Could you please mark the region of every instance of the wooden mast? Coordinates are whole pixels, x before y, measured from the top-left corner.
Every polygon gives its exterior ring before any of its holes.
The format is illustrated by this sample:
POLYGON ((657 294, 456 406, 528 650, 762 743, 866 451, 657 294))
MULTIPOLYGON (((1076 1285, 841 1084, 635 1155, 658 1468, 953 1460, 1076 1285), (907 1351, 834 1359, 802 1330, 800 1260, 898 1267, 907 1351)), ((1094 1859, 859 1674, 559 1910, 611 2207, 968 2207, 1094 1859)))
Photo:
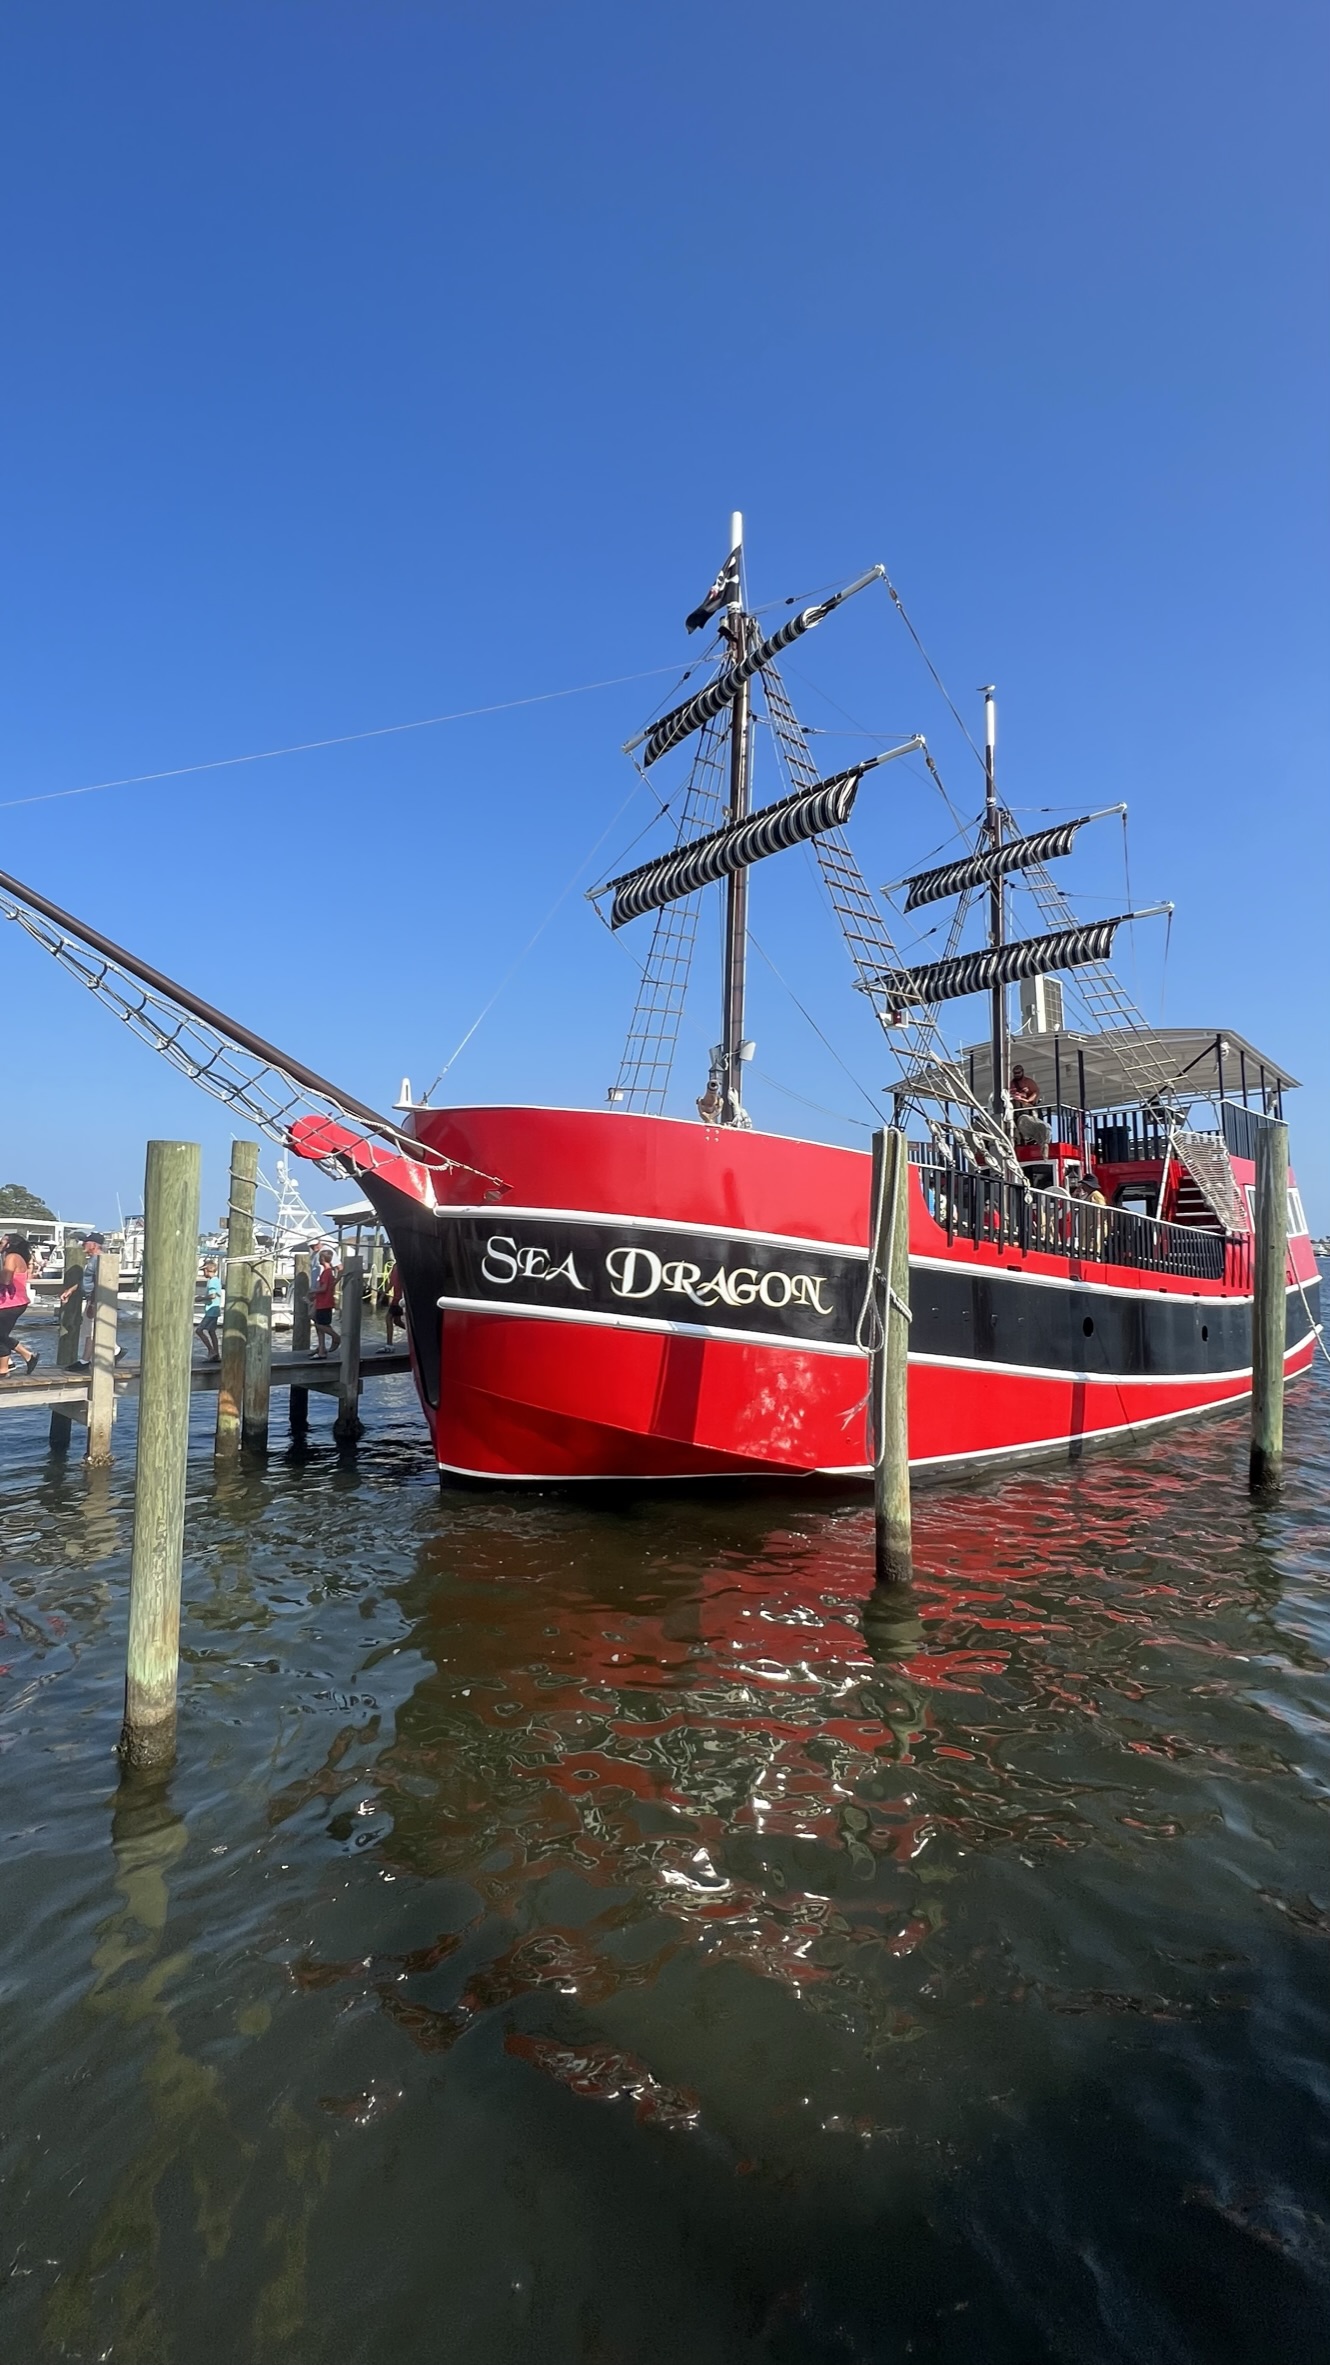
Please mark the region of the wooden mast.
MULTIPOLYGON (((746 1124, 742 1103, 742 1051, 745 1021, 748 871, 744 865, 729 875, 726 884, 719 1085, 723 1104, 720 1123, 732 1125, 746 1124)), ((746 819, 751 805, 750 694, 746 680, 737 690, 731 704, 728 820, 732 823, 746 819)), ((730 547, 737 560, 725 628, 733 663, 747 656, 753 624, 743 609, 742 570, 743 514, 732 513, 730 547)))
MULTIPOLYGON (((1008 1128, 1008 1099, 1007 1094, 1009 1050, 1006 986, 999 984, 992 987, 991 1004, 992 1109, 1004 1133, 1008 1128)), ((985 711, 985 835, 988 846, 996 851, 1003 843, 1002 815, 997 799, 995 779, 996 709, 994 684, 984 687, 985 711)), ((990 892, 989 945, 996 948, 1006 941, 1005 883, 1000 874, 993 879, 990 892)))

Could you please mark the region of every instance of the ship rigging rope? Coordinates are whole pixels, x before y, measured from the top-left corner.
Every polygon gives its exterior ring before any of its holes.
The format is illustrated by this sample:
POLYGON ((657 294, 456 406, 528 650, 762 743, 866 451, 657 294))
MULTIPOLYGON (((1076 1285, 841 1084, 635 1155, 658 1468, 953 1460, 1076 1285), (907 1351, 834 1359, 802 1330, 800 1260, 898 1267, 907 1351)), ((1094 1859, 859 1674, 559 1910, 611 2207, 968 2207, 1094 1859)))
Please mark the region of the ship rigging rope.
MULTIPOLYGON (((881 1122, 881 1112, 874 1097, 855 1074, 800 1000, 771 957, 749 929, 746 938, 773 973, 797 1009, 873 1111, 875 1124, 881 1122)), ((863 1121, 852 1119, 843 1120, 858 1125, 863 1121)), ((823 1109, 822 1113, 834 1115, 838 1112, 823 1109)), ((777 1084, 778 1091, 789 1089, 777 1084)), ((815 1108, 820 1104, 807 1103, 815 1108)))
POLYGON ((912 1309, 891 1286, 890 1277, 894 1264, 895 1229, 900 1197, 905 1199, 908 1225, 908 1148, 902 1137, 901 1147, 907 1155, 906 1189, 904 1193, 892 1192, 891 1215, 885 1243, 882 1238, 886 1199, 887 1160, 884 1154, 880 1161, 870 1231, 870 1249, 864 1298, 855 1332, 855 1346, 869 1356, 886 1349, 886 1331, 882 1314, 878 1312, 876 1281, 881 1275, 884 1309, 893 1305, 908 1326, 912 1320, 912 1309))
POLYGON ((637 795, 641 787, 650 785, 638 778, 605 827, 582 858, 528 940, 423 1096, 426 1103, 496 1004, 556 914, 637 795))
POLYGON ((134 785, 149 784, 387 737, 506 712, 629 684, 677 671, 677 664, 649 668, 636 673, 520 697, 479 707, 227 757, 0 801, 2 811, 134 785))
MULTIPOLYGON (((461 1170, 500 1190, 507 1188, 500 1178, 433 1148, 285 1056, 155 971, 131 969, 108 942, 75 935, 71 918, 26 900, 19 883, 0 879, 0 917, 15 923, 175 1069, 227 1107, 247 1117, 281 1147, 289 1147, 294 1123, 312 1115, 341 1126, 349 1123, 383 1139, 399 1155, 435 1174, 461 1170)), ((334 1149, 312 1160, 327 1175, 345 1174, 350 1154, 334 1149)))
POLYGON ((886 575, 885 580, 887 591, 943 699, 977 759, 982 764, 984 759, 963 718, 925 647, 905 608, 899 593, 890 578, 886 575))

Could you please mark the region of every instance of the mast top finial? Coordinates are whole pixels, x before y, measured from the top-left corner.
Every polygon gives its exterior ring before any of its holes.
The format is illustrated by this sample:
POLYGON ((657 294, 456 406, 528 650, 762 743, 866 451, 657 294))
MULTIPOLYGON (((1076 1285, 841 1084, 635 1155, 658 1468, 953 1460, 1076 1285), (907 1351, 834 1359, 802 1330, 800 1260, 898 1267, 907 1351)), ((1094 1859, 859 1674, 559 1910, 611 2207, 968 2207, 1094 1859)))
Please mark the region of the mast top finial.
POLYGON ((741 512, 731 512, 730 529, 730 549, 731 553, 741 548, 743 541, 743 516, 741 512))

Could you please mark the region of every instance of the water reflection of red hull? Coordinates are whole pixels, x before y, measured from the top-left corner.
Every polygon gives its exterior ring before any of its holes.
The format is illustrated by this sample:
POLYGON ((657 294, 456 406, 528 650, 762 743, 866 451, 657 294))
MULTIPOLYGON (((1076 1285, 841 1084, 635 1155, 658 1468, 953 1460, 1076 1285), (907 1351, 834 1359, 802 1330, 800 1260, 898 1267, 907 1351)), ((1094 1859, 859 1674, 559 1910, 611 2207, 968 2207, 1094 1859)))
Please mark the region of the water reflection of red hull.
MULTIPOLYGON (((432 1197, 419 1169, 364 1174, 365 1188, 387 1220, 404 1279, 418 1378, 441 1470, 497 1480, 671 1479, 716 1476, 858 1475, 867 1471, 866 1361, 855 1340, 867 1273, 868 1160, 863 1153, 780 1137, 620 1113, 500 1108, 415 1113, 418 1134, 465 1165, 432 1197), (503 1179, 487 1196, 475 1170, 503 1179)), ((1218 1273, 1205 1278, 1080 1261, 1061 1251, 947 1237, 912 1176, 911 1459, 919 1466, 982 1461, 1135 1431, 1242 1399, 1250 1384, 1249 1242, 1234 1240, 1218 1273)), ((1310 1364, 1316 1268, 1307 1241, 1297 1240, 1308 1301, 1291 1291, 1288 1370, 1310 1364)))

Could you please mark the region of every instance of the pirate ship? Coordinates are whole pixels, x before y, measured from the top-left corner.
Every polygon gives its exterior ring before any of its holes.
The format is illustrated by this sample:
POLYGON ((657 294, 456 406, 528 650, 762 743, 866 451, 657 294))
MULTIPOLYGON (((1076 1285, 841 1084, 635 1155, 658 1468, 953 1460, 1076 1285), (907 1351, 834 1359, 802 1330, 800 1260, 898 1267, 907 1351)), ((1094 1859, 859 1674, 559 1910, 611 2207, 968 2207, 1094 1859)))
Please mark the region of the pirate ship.
MULTIPOLYGON (((919 964, 898 949, 887 898, 870 890, 846 832, 864 784, 885 765, 914 756, 942 783, 921 734, 822 777, 777 665, 781 654, 886 575, 880 566, 765 631, 745 600, 742 521, 733 519, 728 557, 687 628, 715 635, 709 681, 652 723, 627 749, 644 774, 685 750, 676 843, 592 892, 613 931, 651 919, 640 989, 618 1075, 602 1108, 404 1106, 384 1117, 15 882, 0 879, 0 904, 173 1062, 302 1156, 356 1177, 389 1231, 403 1284, 416 1382, 442 1474, 505 1483, 861 1476, 869 1469, 866 1351, 870 1160, 864 1152, 754 1129, 745 1102, 748 899, 757 866, 798 845, 810 848, 864 997, 892 1057, 894 1119, 911 1133, 909 1422, 912 1465, 942 1469, 1040 1452, 1059 1455, 1236 1402, 1249 1392, 1256 1139, 1296 1080, 1237 1033, 1147 1027, 1108 965, 1116 930, 1147 912, 1080 921, 1053 874, 1096 812, 1024 834, 997 791, 995 697, 985 692, 984 796, 960 854, 901 883, 900 913, 952 906, 942 957, 919 964), (719 1028, 694 1117, 665 1113, 700 912, 708 893, 723 902, 719 1028), (759 716, 784 775, 780 798, 753 809, 753 742, 759 716), (950 1050, 940 1014, 972 998, 988 1009, 984 1041, 950 1050), (1033 934, 1012 930, 1012 896, 1019 887, 1043 922, 1033 934), (1080 1195, 1092 1173, 1103 1199, 1080 1195)), ((1314 1353, 1320 1284, 1297 1188, 1290 1192, 1285 1368, 1303 1372, 1314 1353)))

